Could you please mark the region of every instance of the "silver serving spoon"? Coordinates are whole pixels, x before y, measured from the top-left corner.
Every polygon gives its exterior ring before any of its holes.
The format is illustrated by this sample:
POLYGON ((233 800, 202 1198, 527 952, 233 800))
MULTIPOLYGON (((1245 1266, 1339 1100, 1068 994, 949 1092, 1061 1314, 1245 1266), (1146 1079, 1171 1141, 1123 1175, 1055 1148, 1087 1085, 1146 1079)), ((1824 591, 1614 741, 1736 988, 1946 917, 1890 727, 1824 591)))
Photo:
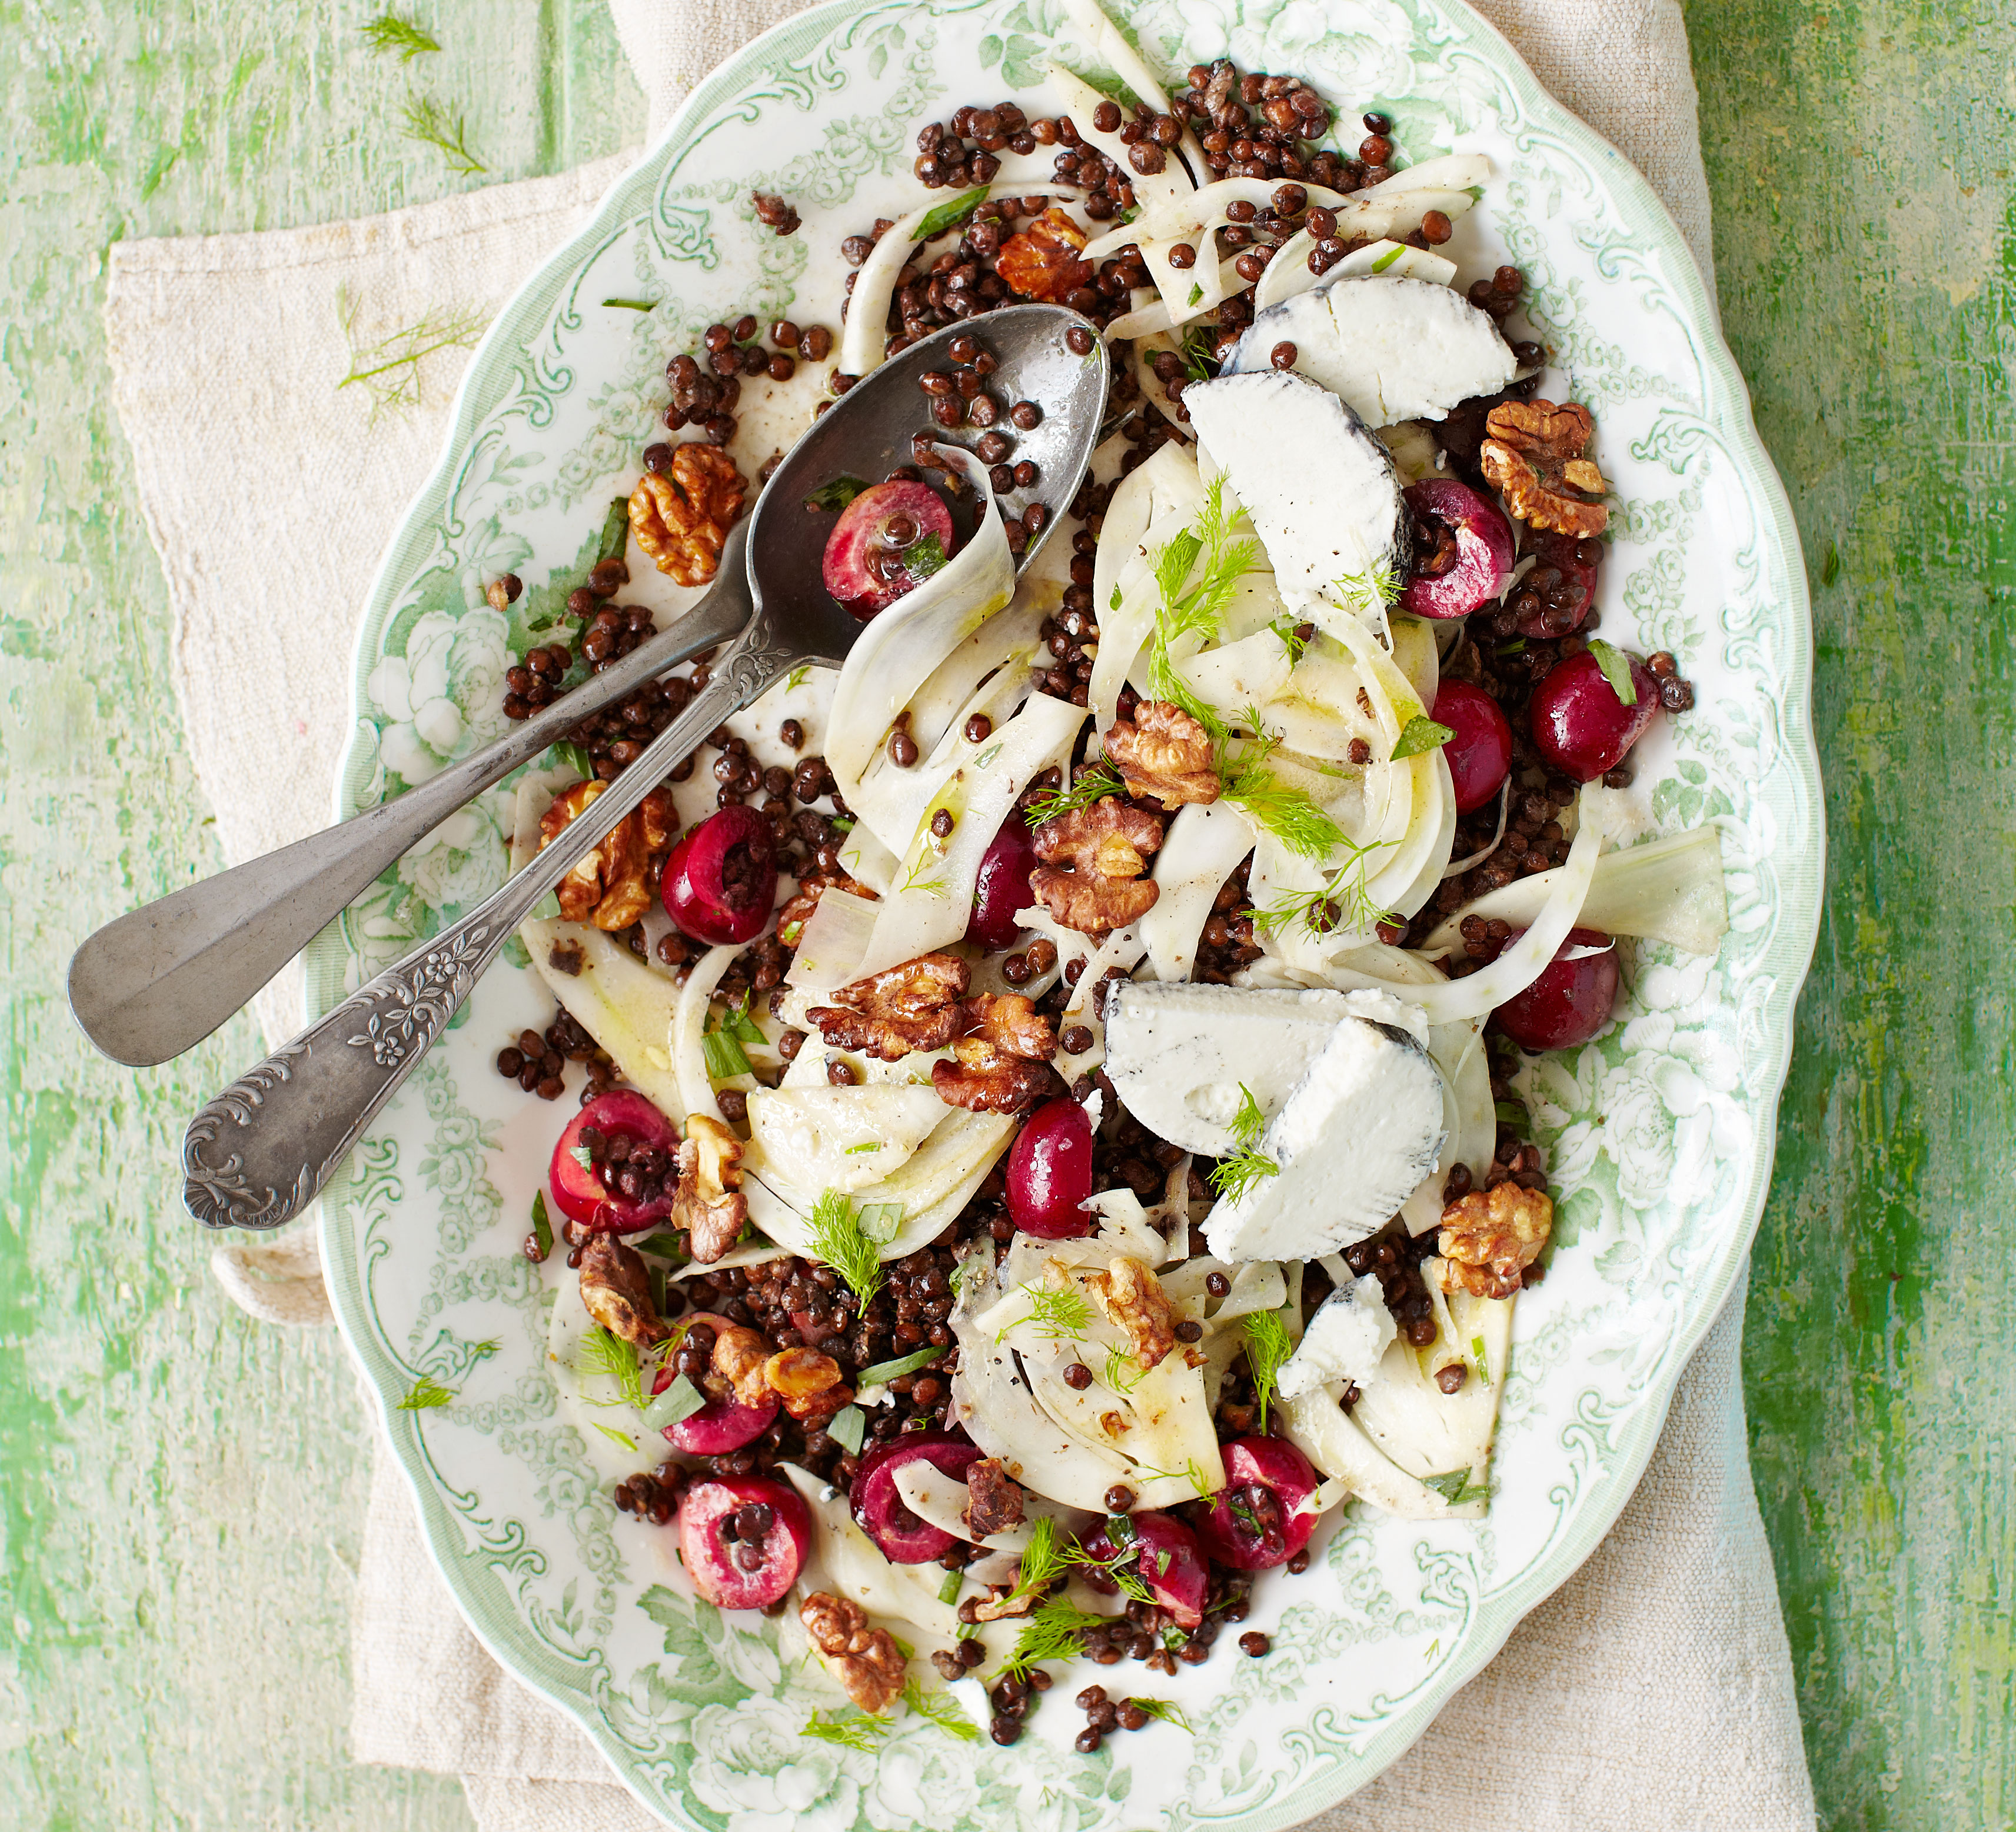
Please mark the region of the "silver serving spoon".
MULTIPOLYGON (((997 362, 989 391, 1003 402, 1033 401, 1043 410, 1040 426, 1017 437, 1017 452, 1041 467, 1033 496, 1049 510, 1042 536, 1053 530, 1082 480, 1101 421, 1109 380, 1104 360, 1070 350, 1066 333, 1085 321, 1064 308, 1029 304, 947 327, 898 354, 848 394, 799 440, 724 550, 716 588, 698 611, 710 632, 688 653, 740 632, 687 708, 580 816, 484 902, 388 969, 255 1067, 196 1114, 184 1139, 185 1204, 205 1225, 267 1229, 288 1222, 312 1200, 466 999, 476 980, 535 906, 711 731, 800 664, 839 668, 862 629, 821 588, 819 565, 830 519, 805 510, 806 495, 842 473, 873 480, 912 460, 911 437, 930 424, 919 376, 950 364, 945 345, 959 335, 975 335, 997 362)), ((471 793, 545 747, 520 732, 512 761, 470 781, 471 793)), ((553 708, 563 731, 585 716, 578 689, 553 708)), ((311 936, 336 911, 328 909, 305 930, 311 936)), ((446 816, 443 807, 413 837, 446 816)), ((1030 542, 1021 564, 1042 544, 1030 542)))

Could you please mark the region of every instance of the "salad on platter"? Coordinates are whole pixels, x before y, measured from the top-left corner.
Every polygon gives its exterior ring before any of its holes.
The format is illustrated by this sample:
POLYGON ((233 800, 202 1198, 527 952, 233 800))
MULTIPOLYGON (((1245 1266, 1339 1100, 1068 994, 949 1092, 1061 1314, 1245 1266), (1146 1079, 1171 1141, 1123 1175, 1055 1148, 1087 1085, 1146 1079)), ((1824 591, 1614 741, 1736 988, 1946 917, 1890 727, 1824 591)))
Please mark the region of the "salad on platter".
MULTIPOLYGON (((1715 829, 1648 840, 1630 754, 1654 723, 1693 704, 1671 654, 1635 655, 1598 632, 1608 508, 1597 421, 1517 326, 1522 277, 1463 254, 1489 162, 1461 151, 1413 164, 1380 115, 1353 127, 1298 77, 1200 64, 1173 95, 1089 0, 1070 2, 1100 70, 1049 69, 1050 115, 1002 102, 920 127, 910 207, 848 236, 844 322, 718 324, 668 362, 665 423, 556 633, 506 675, 504 712, 522 719, 646 639, 653 612, 619 600, 634 571, 697 592, 770 472, 765 400, 812 368, 830 403, 894 352, 950 329, 919 394, 912 460, 881 478, 831 477, 802 506, 825 530, 821 588, 866 626, 838 673, 807 668, 711 735, 567 879, 521 938, 558 1010, 500 1049, 498 1070, 547 1102, 576 1091, 525 1245, 552 1290, 548 1370, 671 1585, 723 1610, 766 1611, 831 1693, 804 1733, 866 1749, 905 1711, 1006 1745, 1071 1661, 1159 1672, 1269 1647, 1244 1621, 1252 1589, 1305 1571, 1312 1538, 1348 1499, 1409 1520, 1483 1520, 1518 1298, 1546 1269, 1554 1201, 1511 1083, 1521 1054, 1577 1048, 1607 1027, 1634 938, 1712 956, 1727 923, 1715 829), (1053 503, 1017 442, 1043 410, 992 391, 988 311, 1031 299, 1070 307, 1069 351, 1112 367, 1110 419, 1075 498, 1053 503)), ((516 786, 515 862, 557 837, 691 700, 707 657, 584 724, 516 786)), ((1079 1691, 1079 1750, 1172 1715, 1149 1676, 1079 1691)), ((803 227, 790 198, 752 200, 780 236, 803 227)))

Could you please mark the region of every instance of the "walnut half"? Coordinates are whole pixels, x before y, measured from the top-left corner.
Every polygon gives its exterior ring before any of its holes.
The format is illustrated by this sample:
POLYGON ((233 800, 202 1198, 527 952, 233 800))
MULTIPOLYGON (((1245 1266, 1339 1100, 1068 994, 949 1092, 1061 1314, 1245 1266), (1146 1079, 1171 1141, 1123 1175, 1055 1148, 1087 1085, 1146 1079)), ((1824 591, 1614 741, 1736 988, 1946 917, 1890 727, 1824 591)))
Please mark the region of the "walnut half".
POLYGON ((707 1115, 696 1114, 688 1119, 686 1136, 679 1150, 679 1180, 670 1217, 672 1227, 689 1232, 693 1258, 703 1264, 718 1261, 730 1249, 748 1219, 747 1199, 740 1193, 742 1143, 725 1125, 707 1115))
POLYGON ((1070 811, 1037 827, 1032 840, 1040 863, 1031 876, 1031 891, 1059 922, 1086 934, 1103 934, 1137 921, 1154 906, 1159 892, 1156 884, 1141 876, 1148 856, 1159 849, 1164 839, 1161 822, 1147 810, 1109 795, 1088 808, 1070 811))
POLYGON ((1070 292, 1090 285, 1095 270, 1080 255, 1088 240, 1085 231, 1064 210, 1053 206, 1002 247, 995 265, 1000 279, 1021 298, 1061 302, 1070 292))
POLYGON ((882 1711, 902 1695, 905 1681, 905 1658, 889 1631, 869 1628, 866 1614, 854 1601, 816 1591, 803 1601, 799 1614, 812 1647, 838 1679, 851 1701, 866 1714, 882 1711))
POLYGON ((914 1052, 937 1050, 950 1043, 961 1026, 960 1002, 971 980, 970 963, 949 954, 933 952, 841 987, 832 995, 833 1004, 812 1009, 808 1014, 829 1046, 861 1050, 886 1062, 895 1062, 914 1052))
POLYGON ((1537 400, 1502 402, 1489 414, 1479 459, 1486 479, 1503 492, 1512 514, 1536 530, 1556 531, 1576 538, 1594 538, 1607 527, 1607 509, 1601 502, 1588 499, 1602 495, 1609 488, 1595 463, 1583 455, 1594 428, 1589 409, 1576 403, 1561 405, 1537 400))
POLYGON ((1143 1370, 1154 1368, 1175 1348, 1174 1310, 1155 1273, 1143 1259, 1118 1254, 1105 1271, 1089 1272, 1083 1280, 1107 1319, 1126 1334, 1133 1359, 1143 1370))
POLYGON ((628 502, 631 530, 639 546, 661 571, 683 586, 703 585, 715 578, 726 535, 743 508, 747 484, 725 452, 713 446, 690 442, 676 446, 668 472, 645 473, 628 502))
POLYGON ((640 1255, 610 1233, 591 1235, 581 1247, 580 1289, 584 1306, 596 1321, 621 1340, 642 1347, 662 1341, 668 1332, 657 1313, 652 1295, 650 1276, 640 1255))
MULTIPOLYGON (((655 901, 649 876, 651 860, 668 852, 677 837, 677 817, 669 788, 657 786, 563 879, 555 891, 563 917, 574 923, 589 923, 607 932, 619 932, 636 923, 655 901)), ((596 781, 577 784, 558 795, 541 817, 542 851, 605 792, 607 784, 596 781)))
POLYGON ((1060 1085, 1049 1064, 1059 1046, 1052 1022, 1021 995, 980 995, 965 1000, 959 1009, 960 1033, 952 1045, 955 1060, 932 1064, 933 1086, 942 1100, 974 1112, 1019 1113, 1060 1085))
POLYGON ((1553 1210, 1551 1198, 1543 1191, 1528 1190, 1510 1182, 1487 1190, 1474 1191, 1445 1208, 1438 1246, 1444 1263, 1440 1276, 1445 1290, 1460 1286, 1476 1297, 1492 1298, 1511 1298, 1521 1289, 1523 1272, 1534 1262, 1550 1238, 1553 1210))
POLYGON ((1175 704, 1151 701, 1138 705, 1131 720, 1117 719, 1102 738, 1105 754, 1117 766, 1131 794, 1157 798, 1166 810, 1185 804, 1211 804, 1220 797, 1224 786, 1212 764, 1212 742, 1201 722, 1175 704))

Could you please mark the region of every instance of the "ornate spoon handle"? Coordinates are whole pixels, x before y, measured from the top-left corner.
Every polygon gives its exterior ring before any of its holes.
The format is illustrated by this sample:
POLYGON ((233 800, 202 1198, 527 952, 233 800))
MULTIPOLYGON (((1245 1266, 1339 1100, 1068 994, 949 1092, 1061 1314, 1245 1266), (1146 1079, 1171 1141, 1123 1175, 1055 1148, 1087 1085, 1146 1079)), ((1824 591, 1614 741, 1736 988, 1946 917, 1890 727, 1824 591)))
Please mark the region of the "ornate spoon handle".
POLYGON ((760 614, 689 707, 561 834, 481 905, 376 977, 205 1106, 192 1120, 184 1141, 185 1204, 207 1226, 268 1229, 293 1218, 317 1195, 374 1118, 439 1036, 506 939, 538 904, 714 727, 756 699, 783 670, 805 658, 776 641, 768 618, 760 614))
POLYGON ((743 630, 751 610, 740 524, 725 550, 715 590, 664 632, 485 747, 391 801, 300 841, 193 884, 106 925, 78 948, 68 971, 68 994, 77 1021, 95 1046, 118 1061, 136 1066, 156 1064, 187 1050, 221 1024, 400 856, 481 792, 664 669, 743 630))

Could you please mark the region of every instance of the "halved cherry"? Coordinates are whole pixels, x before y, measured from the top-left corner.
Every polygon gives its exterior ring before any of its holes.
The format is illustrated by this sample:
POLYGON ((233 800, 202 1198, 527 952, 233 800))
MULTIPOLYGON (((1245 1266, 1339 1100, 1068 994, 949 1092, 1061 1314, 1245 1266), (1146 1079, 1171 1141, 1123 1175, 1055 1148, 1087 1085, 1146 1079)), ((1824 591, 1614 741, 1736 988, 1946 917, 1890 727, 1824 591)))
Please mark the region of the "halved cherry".
POLYGON ((942 1435, 906 1434, 904 1438, 876 1445, 861 1456, 850 1494, 853 1519, 893 1564, 923 1564, 940 1557, 956 1544, 952 1536, 916 1515, 905 1503, 895 1485, 896 1473, 906 1464, 922 1459, 946 1475, 963 1481, 969 1467, 981 1456, 979 1449, 969 1441, 942 1435))
MULTIPOLYGON (((1209 1568, 1195 1533, 1167 1513, 1150 1512, 1114 1517, 1083 1542, 1085 1552, 1093 1559, 1107 1564, 1129 1550, 1134 1556, 1122 1559, 1120 1568, 1139 1578, 1156 1604, 1168 1611, 1178 1628, 1193 1629, 1201 1622, 1209 1582, 1209 1568)), ((1080 1573, 1093 1588, 1108 1595, 1118 1591, 1119 1585, 1098 1572, 1082 1569, 1080 1573)))
POLYGON ((942 567, 952 552, 954 538, 950 514, 938 495, 923 482, 897 480, 869 488, 850 502, 828 538, 823 559, 823 583, 836 603, 859 620, 866 621, 942 567))
POLYGON ((778 872, 776 836, 769 822, 754 808, 736 804, 723 808, 697 826, 678 844, 666 861, 661 880, 661 898, 667 914, 686 935, 711 945, 738 944, 753 939, 764 928, 772 911, 778 872))
POLYGON ((1409 613, 1435 619, 1450 619, 1466 615, 1498 596, 1513 568, 1514 548, 1510 528, 1497 508, 1476 492, 1453 479, 1428 479, 1409 486, 1404 493, 1407 506, 1431 538, 1417 555, 1417 571, 1401 595, 1399 606, 1409 613))
POLYGON ((1512 736, 1507 720, 1496 700, 1481 689, 1469 682, 1453 679, 1439 683, 1431 717, 1456 734, 1442 747, 1452 774, 1458 812, 1467 813, 1496 797, 1509 772, 1512 752, 1512 736))
POLYGON ((549 1188, 554 1203, 567 1218, 589 1232, 635 1233, 671 1212, 679 1138, 670 1121, 651 1101, 632 1090, 617 1089, 599 1096, 580 1110, 563 1130, 549 1163, 549 1188), (603 1182, 581 1135, 592 1128, 607 1141, 621 1140, 623 1157, 636 1160, 640 1169, 661 1186, 657 1195, 639 1200, 603 1182))
POLYGON ((677 1521, 682 1561, 696 1589, 704 1600, 722 1609, 761 1609, 781 1599, 794 1583, 812 1548, 812 1532, 809 1510, 795 1490, 782 1482, 764 1478, 723 1477, 697 1482, 684 1492, 677 1521))
POLYGON ((1296 1511, 1319 1485, 1315 1473, 1302 1453, 1282 1439, 1248 1436, 1222 1446, 1227 1485, 1201 1506, 1196 1518, 1197 1534, 1205 1551, 1218 1562, 1237 1570, 1258 1570, 1282 1564, 1305 1546, 1313 1531, 1314 1516, 1296 1511))
POLYGON ((1614 938, 1590 928, 1573 928, 1553 958, 1535 981, 1496 1009, 1492 1015, 1497 1028, 1524 1049, 1535 1052, 1573 1048, 1593 1039, 1610 1023, 1621 977, 1614 938))
MULTIPOLYGON (((747 1407, 733 1398, 709 1402, 684 1420, 663 1428, 663 1435, 679 1451, 700 1456, 723 1456, 743 1448, 761 1435, 775 1420, 780 1408, 776 1402, 759 1408, 747 1407)), ((670 1368, 661 1367, 653 1381, 653 1395, 663 1391, 675 1377, 670 1368)))
POLYGON ((967 935, 990 952, 1010 946, 1018 935, 1016 913, 1035 904, 1030 878, 1038 863, 1029 829, 1020 811, 1011 810, 983 857, 979 869, 967 935))

